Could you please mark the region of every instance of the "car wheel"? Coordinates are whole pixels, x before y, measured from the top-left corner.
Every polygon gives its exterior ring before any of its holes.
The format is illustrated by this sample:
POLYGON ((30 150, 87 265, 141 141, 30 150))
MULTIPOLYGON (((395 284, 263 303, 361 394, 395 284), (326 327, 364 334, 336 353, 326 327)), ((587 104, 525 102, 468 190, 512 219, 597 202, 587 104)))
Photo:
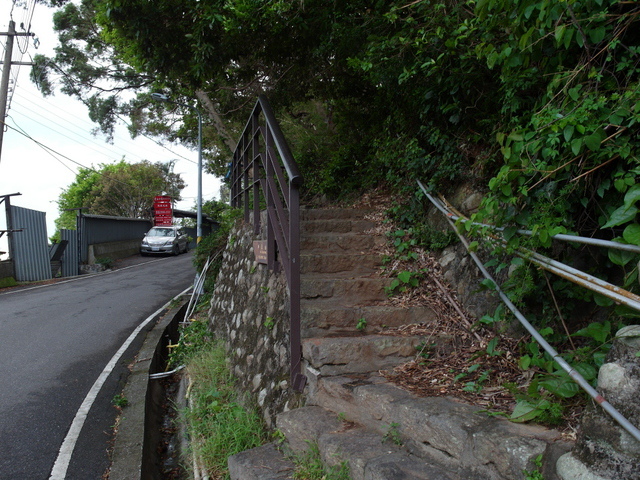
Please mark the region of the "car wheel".
POLYGON ((180 250, 179 245, 178 246, 177 244, 173 246, 172 253, 176 256, 180 254, 180 250))

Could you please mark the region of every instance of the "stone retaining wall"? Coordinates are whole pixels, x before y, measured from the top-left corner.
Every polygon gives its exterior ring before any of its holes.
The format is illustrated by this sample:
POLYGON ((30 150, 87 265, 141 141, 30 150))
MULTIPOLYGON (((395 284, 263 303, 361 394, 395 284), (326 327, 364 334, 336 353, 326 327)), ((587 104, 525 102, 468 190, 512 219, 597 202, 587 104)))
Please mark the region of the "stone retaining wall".
POLYGON ((297 406, 300 402, 300 396, 291 390, 289 375, 289 297, 284 273, 273 273, 264 265, 255 263, 253 249, 253 227, 249 225, 239 225, 232 230, 223 259, 222 267, 218 275, 209 313, 211 328, 218 338, 224 339, 231 368, 236 377, 238 390, 248 395, 248 401, 258 406, 268 426, 274 425, 276 414, 297 406))

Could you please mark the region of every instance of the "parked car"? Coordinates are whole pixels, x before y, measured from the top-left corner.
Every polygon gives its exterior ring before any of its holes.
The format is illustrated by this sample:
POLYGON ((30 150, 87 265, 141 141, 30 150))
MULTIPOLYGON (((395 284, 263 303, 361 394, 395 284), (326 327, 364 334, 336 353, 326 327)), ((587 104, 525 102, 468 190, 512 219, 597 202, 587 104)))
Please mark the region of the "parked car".
POLYGON ((167 253, 177 255, 183 252, 188 252, 189 248, 189 238, 181 228, 176 226, 156 226, 147 232, 141 243, 140 250, 141 255, 167 253))

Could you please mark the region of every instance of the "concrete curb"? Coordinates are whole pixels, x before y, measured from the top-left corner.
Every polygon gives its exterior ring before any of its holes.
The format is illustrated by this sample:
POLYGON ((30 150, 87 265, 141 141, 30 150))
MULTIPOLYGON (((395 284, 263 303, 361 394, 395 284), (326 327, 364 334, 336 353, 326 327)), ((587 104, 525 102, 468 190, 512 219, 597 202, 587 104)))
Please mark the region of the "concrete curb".
POLYGON ((166 359, 166 345, 178 339, 178 325, 184 316, 187 304, 184 296, 180 307, 169 309, 147 335, 133 365, 128 379, 122 393, 129 403, 122 410, 115 437, 112 454, 112 462, 109 475, 109 480, 131 480, 156 478, 148 465, 155 463, 155 458, 148 458, 155 453, 155 438, 159 434, 154 427, 156 421, 151 401, 157 391, 149 380, 149 374, 163 370, 166 359))

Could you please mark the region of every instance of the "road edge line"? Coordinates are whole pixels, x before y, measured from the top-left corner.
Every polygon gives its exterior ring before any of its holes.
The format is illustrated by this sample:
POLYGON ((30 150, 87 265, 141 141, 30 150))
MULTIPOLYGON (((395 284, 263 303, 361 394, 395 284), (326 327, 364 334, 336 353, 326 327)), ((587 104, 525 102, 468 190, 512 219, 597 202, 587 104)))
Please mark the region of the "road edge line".
POLYGON ((49 480, 64 480, 68 469, 73 452, 81 431, 90 409, 103 385, 119 360, 143 328, 165 309, 166 309, 175 298, 183 295, 193 287, 190 286, 174 297, 139 324, 107 364, 92 386, 78 410, 73 420, 66 436, 61 446, 50 475, 49 480))

